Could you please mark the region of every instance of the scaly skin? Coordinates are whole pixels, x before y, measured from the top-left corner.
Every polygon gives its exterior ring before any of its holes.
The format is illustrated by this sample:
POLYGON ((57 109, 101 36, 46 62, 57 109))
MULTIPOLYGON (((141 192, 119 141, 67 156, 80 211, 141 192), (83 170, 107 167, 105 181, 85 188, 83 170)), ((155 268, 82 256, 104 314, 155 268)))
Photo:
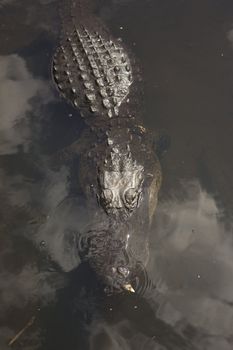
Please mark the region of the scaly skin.
MULTIPOLYGON (((81 14, 76 19, 73 15, 68 22, 67 13, 63 23, 63 32, 61 42, 55 53, 53 60, 53 79, 62 96, 78 110, 84 118, 89 128, 85 135, 85 144, 75 143, 68 148, 65 153, 79 154, 80 164, 79 179, 80 185, 87 198, 96 200, 109 219, 116 223, 128 222, 132 223, 140 212, 140 207, 147 208, 143 212, 146 220, 150 223, 156 207, 158 193, 161 183, 161 168, 153 144, 151 136, 142 125, 135 106, 137 103, 135 93, 135 87, 138 76, 133 70, 133 64, 121 42, 113 38, 99 20, 82 10, 82 0, 72 4, 74 11, 78 3, 81 14)), ((102 265, 106 257, 102 252, 114 246, 116 254, 112 254, 113 258, 110 264, 114 275, 116 271, 125 271, 120 275, 126 277, 127 273, 125 264, 119 266, 118 259, 123 247, 127 250, 129 241, 127 232, 118 239, 117 233, 109 234, 105 232, 100 234, 102 238, 102 247, 94 245, 95 249, 86 249, 87 255, 82 259, 88 259, 100 275, 107 274, 102 265)), ((147 246, 147 237, 143 245, 147 246)))

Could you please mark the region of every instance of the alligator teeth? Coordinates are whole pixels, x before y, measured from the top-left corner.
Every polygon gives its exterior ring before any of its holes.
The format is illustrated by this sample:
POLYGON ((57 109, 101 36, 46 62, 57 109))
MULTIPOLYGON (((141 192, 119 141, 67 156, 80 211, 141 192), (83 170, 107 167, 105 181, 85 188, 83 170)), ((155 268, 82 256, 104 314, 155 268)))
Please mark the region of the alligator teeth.
POLYGON ((130 292, 135 293, 135 291, 131 284, 127 284, 123 286, 124 289, 130 292))

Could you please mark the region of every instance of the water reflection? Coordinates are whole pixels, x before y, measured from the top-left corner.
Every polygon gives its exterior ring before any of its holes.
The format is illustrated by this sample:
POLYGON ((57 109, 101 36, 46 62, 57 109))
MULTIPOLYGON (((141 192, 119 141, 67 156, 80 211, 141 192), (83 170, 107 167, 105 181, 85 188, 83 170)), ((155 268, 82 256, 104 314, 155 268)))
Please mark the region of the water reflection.
POLYGON ((0 8, 6 5, 10 4, 15 0, 1 0, 0 3, 0 8))
POLYGON ((106 350, 110 349, 113 350, 128 350, 132 349, 151 350, 163 350, 166 348, 156 343, 154 339, 149 338, 143 334, 138 332, 135 332, 132 328, 129 321, 123 320, 118 323, 118 324, 111 326, 104 322, 96 322, 92 324, 92 330, 90 338, 90 350, 95 350, 99 349, 106 350))
MULTIPOLYGON (((148 270, 156 285, 156 289, 142 297, 127 295, 112 297, 103 296, 93 275, 85 267, 68 275, 69 283, 59 285, 59 279, 49 280, 49 271, 39 274, 37 270, 27 266, 17 275, 19 279, 7 272, 4 277, 6 289, 3 295, 6 299, 8 288, 12 286, 14 291, 8 295, 10 303, 23 306, 27 297, 38 297, 38 285, 40 290, 40 296, 45 303, 40 314, 39 326, 44 336, 41 348, 47 348, 52 341, 59 350, 65 345, 75 345, 77 349, 146 349, 205 349, 209 350, 216 349, 230 350, 233 322, 233 257, 232 253, 233 247, 232 236, 222 221, 222 213, 212 196, 203 189, 198 181, 184 181, 177 190, 172 192, 170 198, 161 200, 157 212, 150 243, 150 259, 148 270), (57 327, 66 329, 69 338, 65 333, 57 334, 57 327), (58 293, 54 300, 54 290, 58 293), (50 304, 49 299, 57 302, 50 304)), ((69 269, 76 264, 72 241, 63 229, 68 216, 71 226, 76 224, 69 219, 76 217, 73 211, 79 205, 79 214, 83 221, 77 224, 84 227, 88 219, 81 205, 76 202, 75 206, 66 204, 57 215, 57 230, 51 231, 47 237, 47 248, 51 250, 51 255, 57 257, 57 263, 69 269)), ((39 235, 43 234, 48 231, 43 229, 39 235)), ((34 336, 32 331, 30 337, 34 336)))
POLYGON ((233 29, 232 29, 228 31, 227 34, 227 38, 231 44, 233 48, 233 29))
POLYGON ((152 237, 152 243, 155 252, 151 256, 150 269, 159 282, 159 290, 168 299, 159 306, 158 316, 176 329, 182 329, 187 323, 203 334, 205 341, 210 344, 205 346, 209 349, 217 348, 214 344, 216 336, 220 341, 227 344, 220 348, 227 349, 229 345, 225 339, 231 337, 233 324, 233 246, 232 230, 227 230, 221 220, 222 212, 218 208, 212 196, 202 189, 197 180, 193 182, 183 183, 170 199, 160 205, 155 231, 152 237))
POLYGON ((0 111, 1 115, 0 136, 0 155, 16 153, 21 145, 26 153, 31 138, 29 124, 30 123, 29 114, 35 106, 32 100, 36 97, 45 103, 46 103, 51 96, 47 85, 42 79, 34 78, 27 68, 25 61, 19 55, 13 54, 14 55, 0 56, 0 111))
MULTIPOLYGON (((119 298, 107 298, 101 294, 94 276, 85 267, 74 269, 79 263, 72 236, 65 229, 68 221, 71 228, 80 228, 90 219, 82 203, 75 203, 80 211, 74 213, 72 206, 62 206, 55 216, 54 211, 68 194, 67 178, 68 170, 65 165, 56 171, 46 167, 42 157, 29 159, 31 145, 38 146, 38 140, 50 125, 51 144, 59 148, 64 129, 68 130, 67 111, 65 106, 61 113, 66 121, 62 123, 55 104, 44 113, 43 107, 55 98, 48 87, 48 82, 38 74, 39 51, 43 51, 43 42, 29 45, 38 35, 38 28, 57 32, 51 21, 52 14, 45 18, 44 13, 35 11, 37 5, 21 6, 22 13, 7 17, 4 26, 2 52, 11 54, 0 57, 0 111, 1 115, 0 136, 1 167, 0 176, 1 191, 0 236, 0 346, 2 350, 8 349, 7 342, 36 313, 37 321, 33 327, 27 331, 15 348, 22 349, 62 349, 74 347, 78 349, 172 349, 232 350, 233 308, 233 261, 232 222, 224 226, 225 210, 232 212, 231 146, 232 84, 232 63, 229 46, 233 41, 232 29, 225 22, 228 0, 221 3, 207 1, 203 6, 193 2, 166 2, 158 1, 140 5, 132 16, 132 6, 126 10, 127 0, 113 1, 109 11, 108 6, 101 11, 103 18, 112 19, 117 12, 119 2, 124 7, 123 28, 128 28, 129 41, 137 41, 136 50, 146 67, 149 95, 157 107, 149 106, 152 127, 165 126, 173 136, 172 148, 164 162, 164 190, 161 194, 150 243, 150 259, 148 271, 157 288, 143 297, 125 295, 119 298), (199 176, 199 180, 178 182, 181 177, 199 176), (16 48, 23 49, 28 61, 16 53, 16 48), (17 21, 26 22, 25 16, 30 26, 21 27, 17 21), (52 122, 43 129, 40 122, 45 120, 52 122), (14 28, 14 40, 8 40, 12 37, 11 28, 6 35, 8 26, 14 28), (20 29, 16 40, 17 22, 20 29), (37 28, 35 32, 31 31, 32 24, 37 28), (224 211, 219 205, 224 202, 224 211), (58 123, 61 131, 56 132, 58 123), (222 45, 227 36, 228 42, 222 45), (54 112, 55 118, 51 121, 54 112)), ((52 0, 39 0, 40 4, 51 4, 50 13, 54 9, 52 0)), ((0 4, 2 8, 18 2, 2 0, 0 4)), ((45 67, 41 67, 42 76, 47 75, 48 65, 46 60, 45 67)), ((119 29, 122 34, 128 31, 119 29)), ((115 26, 120 27, 117 19, 115 26)))
POLYGON ((227 350, 232 347, 231 341, 233 322, 233 257, 232 253, 233 249, 232 234, 225 228, 221 218, 222 214, 212 196, 201 187, 198 181, 191 181, 182 183, 169 199, 160 203, 151 240, 151 257, 148 269, 150 274, 158 284, 155 293, 145 296, 145 303, 140 299, 117 302, 113 302, 108 305, 110 316, 110 324, 105 319, 98 319, 90 324, 90 343, 91 349, 97 349, 99 345, 103 349, 163 349, 189 348, 208 349, 222 349, 227 350), (165 340, 162 336, 168 332, 165 340), (146 326, 142 326, 142 320, 146 326))
MULTIPOLYGON (((6 341, 12 336, 20 325, 38 305, 44 305, 54 300, 56 290, 64 285, 65 278, 54 271, 49 271, 49 261, 46 257, 39 257, 38 252, 33 243, 26 239, 27 233, 32 236, 38 226, 33 224, 30 220, 37 220, 40 214, 37 210, 43 199, 37 194, 41 193, 41 168, 39 172, 36 156, 31 150, 36 144, 41 128, 42 111, 45 106, 54 99, 46 80, 35 76, 29 71, 26 61, 17 54, 10 55, 0 56, 0 112, 1 116, 0 135, 0 184, 1 212, 0 235, 1 239, 0 254, 0 336, 1 348, 5 348, 6 341)), ((52 182, 56 183, 53 177, 52 182)))
POLYGON ((9 310, 9 307, 17 308, 22 309, 26 307, 29 302, 35 302, 42 301, 41 305, 46 304, 50 301, 54 300, 55 295, 55 291, 61 286, 63 281, 61 277, 54 273, 39 271, 37 267, 32 265, 25 265, 22 270, 17 273, 10 272, 6 270, 0 274, 1 284, 1 314, 9 310))

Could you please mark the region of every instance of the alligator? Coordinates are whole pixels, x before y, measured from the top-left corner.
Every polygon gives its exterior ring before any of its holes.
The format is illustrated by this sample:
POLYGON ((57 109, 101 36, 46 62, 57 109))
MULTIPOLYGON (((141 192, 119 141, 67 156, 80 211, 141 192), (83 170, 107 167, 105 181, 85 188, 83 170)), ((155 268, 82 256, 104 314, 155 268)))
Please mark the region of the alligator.
POLYGON ((146 221, 150 224, 156 207, 158 194, 161 184, 161 168, 154 144, 153 138, 148 130, 143 126, 142 122, 140 105, 141 95, 139 87, 141 78, 132 54, 125 47, 121 40, 113 37, 99 18, 94 13, 91 2, 80 0, 75 1, 63 1, 61 7, 62 33, 59 45, 56 50, 53 58, 52 71, 53 80, 59 92, 74 108, 83 117, 87 127, 82 137, 61 151, 62 157, 79 157, 79 171, 74 177, 78 181, 87 201, 97 204, 100 221, 106 223, 104 229, 98 229, 95 219, 91 229, 80 238, 81 242, 85 241, 84 248, 80 250, 81 260, 88 261, 99 276, 103 277, 107 284, 122 285, 129 285, 130 266, 137 264, 139 255, 143 264, 149 255, 141 253, 148 250, 148 240, 141 223, 146 221), (140 237, 136 245, 138 253, 137 255, 128 241, 136 240, 140 237), (136 221, 138 234, 134 234, 136 221), (144 218, 140 218, 143 212, 144 218), (134 257, 129 259, 129 255, 134 257))

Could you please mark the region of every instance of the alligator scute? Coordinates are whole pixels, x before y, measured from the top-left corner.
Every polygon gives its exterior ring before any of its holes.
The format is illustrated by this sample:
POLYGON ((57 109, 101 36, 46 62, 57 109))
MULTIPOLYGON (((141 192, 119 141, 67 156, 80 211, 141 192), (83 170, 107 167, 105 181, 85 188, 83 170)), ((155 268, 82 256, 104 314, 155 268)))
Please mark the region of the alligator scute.
POLYGON ((97 32, 93 31, 82 26, 83 27, 75 27, 69 37, 63 41, 56 51, 53 61, 53 72, 54 80, 61 94, 76 107, 85 108, 99 116, 111 118, 119 115, 119 107, 129 93, 129 89, 132 82, 132 69, 129 58, 120 44, 104 37, 97 32))

